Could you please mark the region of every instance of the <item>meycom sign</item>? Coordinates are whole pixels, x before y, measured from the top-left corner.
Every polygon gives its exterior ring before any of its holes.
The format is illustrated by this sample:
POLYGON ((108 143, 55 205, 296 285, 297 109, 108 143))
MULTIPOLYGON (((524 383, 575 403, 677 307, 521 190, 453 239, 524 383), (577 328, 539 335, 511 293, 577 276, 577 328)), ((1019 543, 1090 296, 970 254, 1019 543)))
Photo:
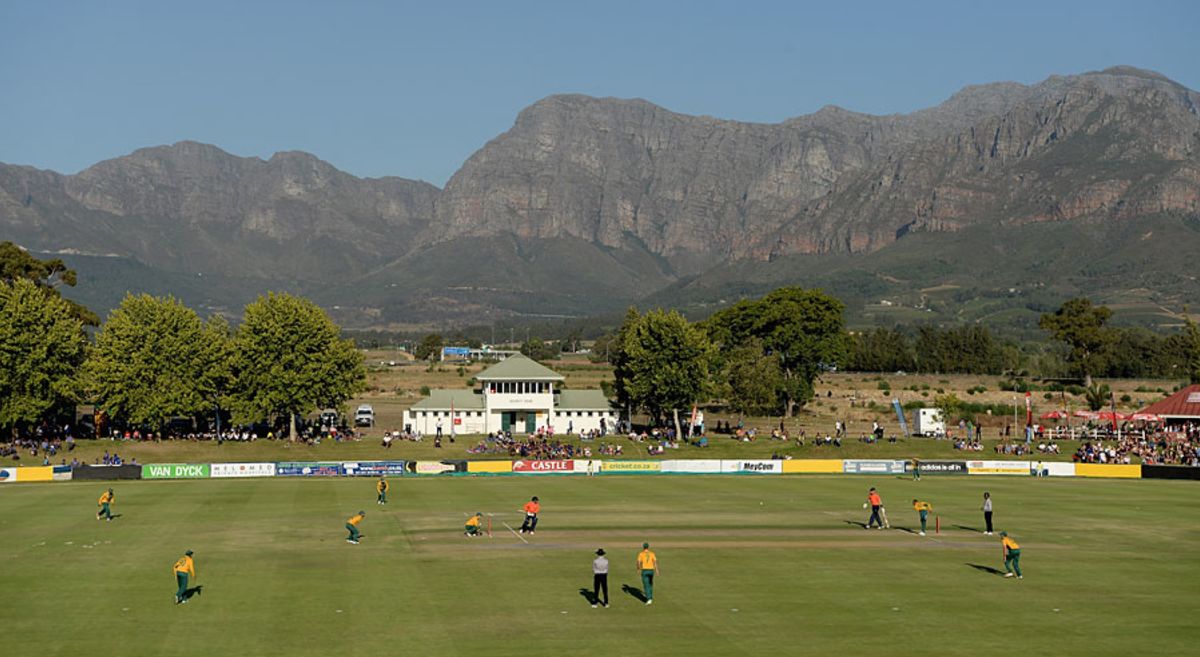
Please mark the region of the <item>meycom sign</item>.
POLYGON ((574 460, 515 460, 512 465, 512 472, 517 473, 550 474, 551 473, 570 473, 574 471, 574 460))

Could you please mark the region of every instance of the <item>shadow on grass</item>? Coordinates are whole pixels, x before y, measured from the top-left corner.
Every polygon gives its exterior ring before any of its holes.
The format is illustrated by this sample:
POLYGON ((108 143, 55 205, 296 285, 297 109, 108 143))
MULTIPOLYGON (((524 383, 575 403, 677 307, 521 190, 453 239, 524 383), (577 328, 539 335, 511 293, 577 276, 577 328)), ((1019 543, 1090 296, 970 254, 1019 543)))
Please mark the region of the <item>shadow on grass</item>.
POLYGON ((598 599, 593 594, 592 590, 582 587, 578 589, 579 594, 586 599, 588 603, 592 605, 598 604, 598 599))
POLYGON ((856 526, 864 529, 868 529, 867 523, 849 520, 845 520, 845 524, 856 526))
POLYGON ((957 525, 957 524, 952 527, 972 532, 983 533, 979 528, 962 525, 957 525))
POLYGON ((189 600, 193 597, 198 596, 202 593, 203 585, 198 585, 196 586, 185 590, 183 597, 184 602, 185 601, 189 600))
POLYGON ((622 584, 622 591, 638 600, 640 602, 645 603, 647 599, 641 589, 636 588, 627 584, 622 584))
POLYGON ((998 576, 1002 576, 1005 574, 1004 571, 988 566, 977 564, 967 563, 968 566, 980 571, 988 573, 994 575, 998 576))

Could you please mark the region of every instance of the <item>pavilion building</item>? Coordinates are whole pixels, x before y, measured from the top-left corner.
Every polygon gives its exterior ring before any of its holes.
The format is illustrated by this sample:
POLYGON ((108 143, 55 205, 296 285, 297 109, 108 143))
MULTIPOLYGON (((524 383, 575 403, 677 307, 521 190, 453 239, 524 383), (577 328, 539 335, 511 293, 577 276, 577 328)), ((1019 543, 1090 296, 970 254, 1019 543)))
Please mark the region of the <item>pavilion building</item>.
POLYGON ((455 434, 485 434, 499 431, 517 434, 531 434, 541 431, 552 431, 556 433, 602 430, 608 433, 615 431, 619 414, 600 389, 568 390, 563 387, 564 376, 523 355, 515 354, 481 372, 474 379, 481 385, 476 389, 437 389, 405 411, 403 422, 407 430, 433 436, 440 425, 443 435, 455 434))

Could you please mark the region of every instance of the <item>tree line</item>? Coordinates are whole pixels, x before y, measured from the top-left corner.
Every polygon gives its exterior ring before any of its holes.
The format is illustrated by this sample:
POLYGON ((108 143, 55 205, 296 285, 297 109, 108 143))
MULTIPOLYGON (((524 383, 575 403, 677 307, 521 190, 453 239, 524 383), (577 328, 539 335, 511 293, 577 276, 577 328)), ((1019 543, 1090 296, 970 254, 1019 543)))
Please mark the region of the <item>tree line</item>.
POLYGON ((76 403, 93 402, 115 425, 161 430, 171 418, 229 414, 238 424, 286 419, 295 437, 295 415, 343 404, 366 386, 363 357, 351 341, 343 339, 336 324, 313 302, 292 295, 268 293, 245 307, 241 324, 233 330, 223 317, 215 315, 206 320, 174 298, 128 294, 100 326, 92 341, 85 330, 89 317, 38 278, 40 271, 24 274, 6 270, 0 281, 0 429, 23 430, 51 417, 71 414, 76 403))

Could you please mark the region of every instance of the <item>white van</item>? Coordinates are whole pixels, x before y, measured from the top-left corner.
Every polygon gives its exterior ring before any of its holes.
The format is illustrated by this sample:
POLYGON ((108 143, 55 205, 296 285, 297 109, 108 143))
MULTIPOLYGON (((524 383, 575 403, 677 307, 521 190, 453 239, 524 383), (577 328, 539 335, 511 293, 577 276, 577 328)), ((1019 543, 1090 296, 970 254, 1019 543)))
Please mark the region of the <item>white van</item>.
POLYGON ((373 427, 375 423, 375 415, 372 406, 363 404, 359 406, 355 414, 355 425, 361 427, 373 427))

